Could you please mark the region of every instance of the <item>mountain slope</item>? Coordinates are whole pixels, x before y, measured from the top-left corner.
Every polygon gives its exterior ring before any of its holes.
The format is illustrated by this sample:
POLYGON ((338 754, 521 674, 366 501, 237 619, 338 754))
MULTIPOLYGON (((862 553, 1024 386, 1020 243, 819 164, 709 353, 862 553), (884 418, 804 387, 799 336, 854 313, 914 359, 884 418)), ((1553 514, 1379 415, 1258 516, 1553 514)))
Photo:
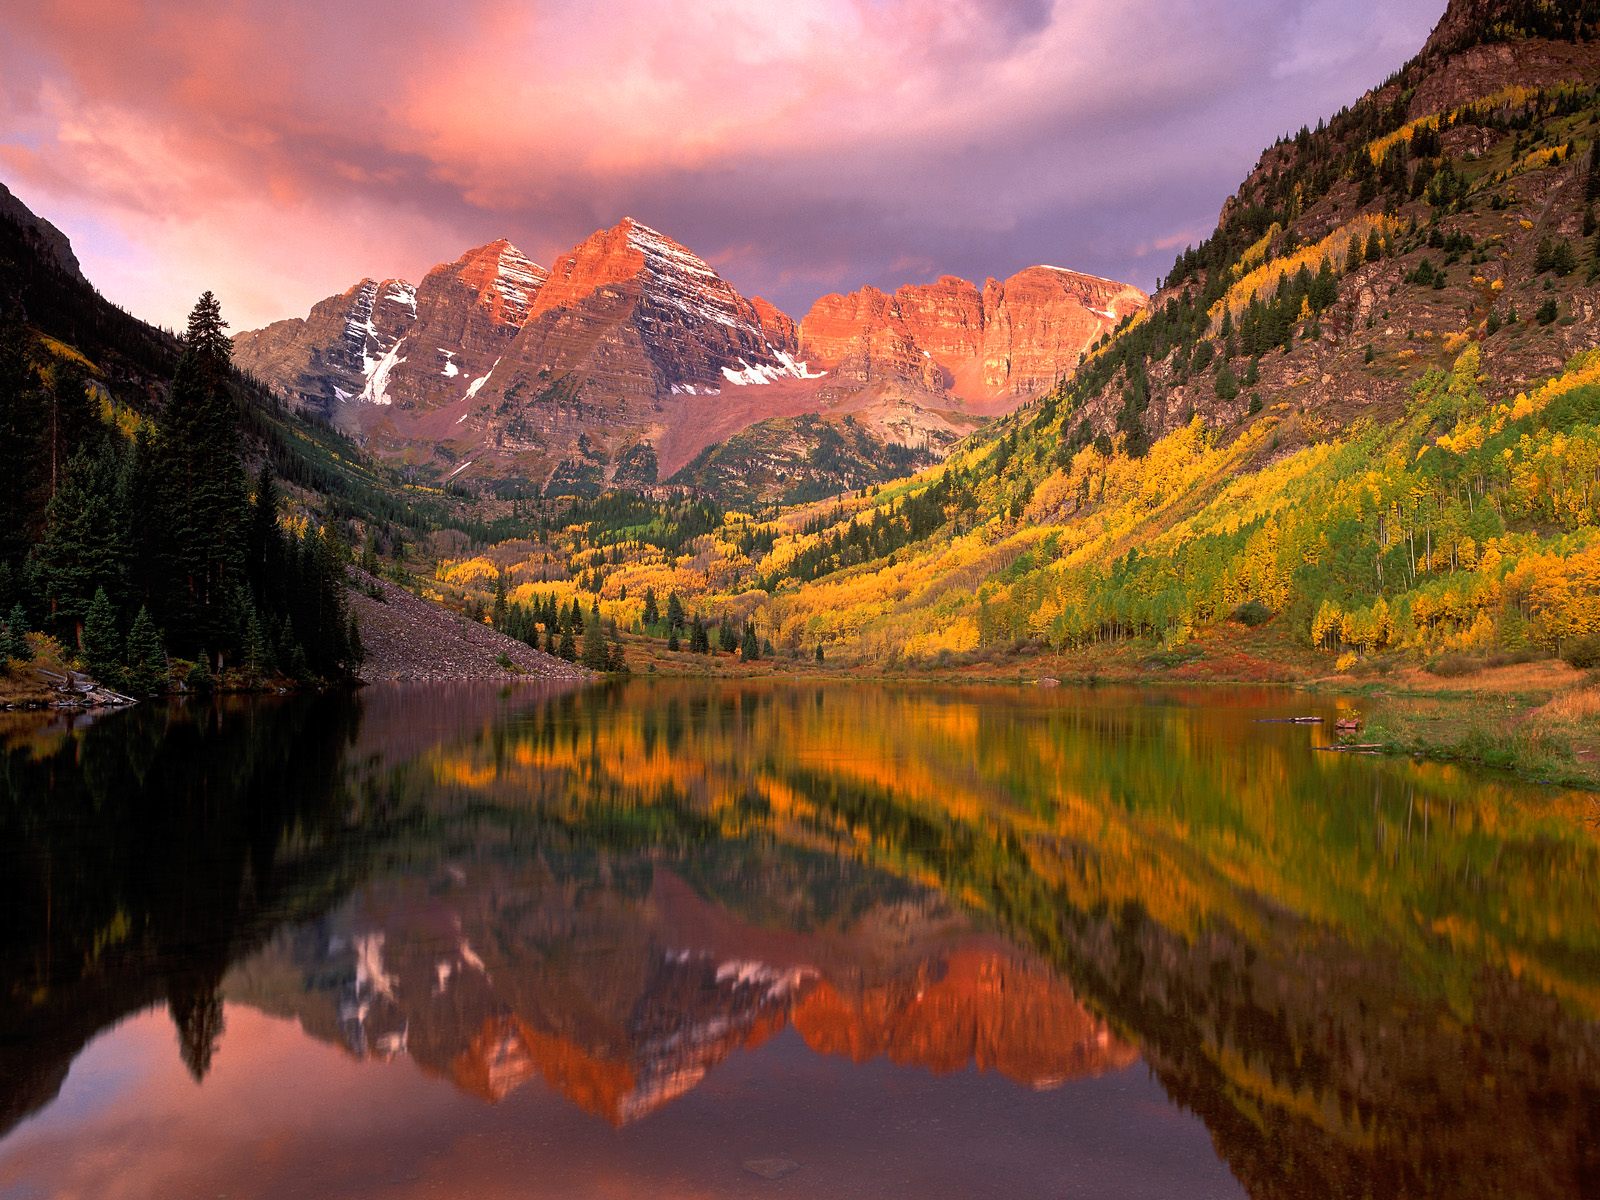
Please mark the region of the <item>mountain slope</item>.
POLYGON ((385 456, 424 466, 455 482, 495 477, 531 480, 552 492, 594 493, 606 487, 647 488, 663 480, 742 502, 793 497, 795 470, 844 441, 873 443, 849 471, 808 468, 806 489, 837 490, 888 479, 908 465, 932 461, 985 418, 1008 411, 1075 368, 1090 343, 1146 302, 1137 289, 1056 268, 1036 267, 982 288, 950 276, 933 285, 826 297, 798 324, 764 299, 744 297, 697 254, 630 217, 592 235, 543 272, 500 241, 435 270, 414 291, 403 280, 370 280, 316 305, 310 315, 237 336, 239 361, 295 403, 323 413, 385 456), (723 442, 746 471, 731 491, 696 463, 723 442), (787 451, 768 463, 748 450, 777 436, 787 451), (497 309, 508 288, 516 302, 497 309))
POLYGON ((942 276, 934 285, 906 285, 890 295, 873 288, 820 298, 799 325, 800 354, 833 374, 825 392, 841 397, 875 384, 913 396, 949 394, 972 411, 988 414, 1008 412, 1021 400, 1055 385, 1108 328, 1144 309, 1149 298, 1134 287, 1054 267, 1036 265, 1002 282, 990 278, 982 289, 956 276, 942 276))
POLYGON ((293 403, 353 430, 360 427, 352 401, 430 410, 464 398, 475 382, 487 375, 526 322, 547 273, 503 239, 467 252, 455 262, 434 267, 417 287, 398 279, 364 280, 342 294, 317 303, 306 318, 293 318, 235 336, 235 358, 242 368, 280 388, 293 403))
POLYGON ((913 480, 784 513, 762 524, 736 516, 678 551, 644 547, 623 563, 590 566, 584 578, 611 617, 631 624, 645 589, 676 590, 699 610, 753 619, 779 649, 889 662, 974 659, 1014 651, 1082 652, 1085 672, 1118 645, 1129 662, 1181 663, 1200 653, 1191 644, 1249 624, 1282 650, 1250 671, 1385 670, 1396 661, 1450 655, 1563 656, 1573 663, 1600 662, 1600 422, 1600 154, 1600 45, 1517 35, 1501 19, 1513 7, 1455 3, 1426 52, 1348 110, 1269 149, 1223 210, 1214 236, 1181 256, 1152 304, 1095 345, 1078 373, 913 480))

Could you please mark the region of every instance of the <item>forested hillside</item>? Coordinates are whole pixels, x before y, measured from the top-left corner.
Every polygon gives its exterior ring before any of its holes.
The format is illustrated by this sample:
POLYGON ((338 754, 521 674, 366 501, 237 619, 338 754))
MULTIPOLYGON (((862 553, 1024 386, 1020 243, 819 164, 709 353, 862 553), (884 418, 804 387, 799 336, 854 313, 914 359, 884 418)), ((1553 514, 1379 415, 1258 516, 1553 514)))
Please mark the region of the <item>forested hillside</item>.
POLYGON ((1099 344, 1077 376, 917 479, 794 510, 724 516, 717 527, 677 545, 623 531, 597 549, 587 527, 543 524, 525 540, 440 563, 439 586, 502 583, 514 598, 587 593, 625 626, 641 625, 647 597, 754 624, 779 650, 890 660, 954 659, 1012 645, 1062 648, 1141 639, 1173 649, 1212 624, 1264 625, 1346 667, 1370 656, 1453 652, 1559 654, 1576 663, 1600 662, 1600 542, 1594 533, 1600 476, 1600 358, 1595 357, 1600 277, 1600 93, 1592 5, 1455 3, 1420 57, 1349 109, 1274 146, 1224 209, 1214 236, 1180 255, 1151 309, 1099 344))
POLYGON ((445 497, 405 486, 369 465, 338 434, 282 411, 261 387, 234 369, 223 314, 210 294, 200 298, 181 338, 150 327, 105 301, 78 273, 70 252, 38 232, 42 223, 14 203, 0 218, 0 459, 9 483, 0 501, 0 657, 25 660, 40 646, 29 634, 44 634, 98 677, 140 694, 189 679, 204 687, 219 670, 247 687, 269 677, 328 680, 349 674, 361 654, 345 601, 346 540, 358 531, 393 551, 445 515, 445 497))

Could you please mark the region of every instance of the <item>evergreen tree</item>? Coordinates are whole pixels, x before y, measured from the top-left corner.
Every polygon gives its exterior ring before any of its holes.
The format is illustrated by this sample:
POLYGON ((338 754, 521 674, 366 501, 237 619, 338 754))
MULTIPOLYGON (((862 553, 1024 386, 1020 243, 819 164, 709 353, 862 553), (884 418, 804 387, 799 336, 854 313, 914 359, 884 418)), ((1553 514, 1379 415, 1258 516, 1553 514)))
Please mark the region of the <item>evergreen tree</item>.
POLYGON ((281 549, 281 535, 279 527, 279 496, 276 481, 269 463, 263 462, 256 478, 247 521, 245 569, 253 592, 259 597, 266 592, 269 581, 276 581, 281 549))
POLYGON ((260 614, 254 603, 249 603, 246 609, 246 621, 243 651, 244 656, 243 663, 247 676, 252 683, 258 683, 274 671, 274 658, 272 647, 260 618, 260 614))
POLYGON ((708 631, 703 621, 697 615, 693 622, 690 635, 690 652, 705 654, 710 653, 710 645, 708 631))
POLYGON ((1562 239, 1556 243, 1552 254, 1551 269, 1558 277, 1565 277, 1571 275, 1576 268, 1577 264, 1575 253, 1571 244, 1568 240, 1562 239))
POLYGON ((55 366, 49 402, 49 429, 46 441, 48 455, 49 493, 53 496, 69 460, 77 451, 95 448, 101 437, 102 426, 98 398, 90 389, 87 375, 77 362, 69 359, 55 366))
POLYGON ((154 440, 150 427, 141 423, 124 455, 118 493, 126 550, 126 593, 132 603, 156 605, 165 591, 162 573, 161 484, 154 440))
POLYGON ((669 652, 678 652, 680 649, 680 644, 678 628, 676 626, 669 628, 666 647, 669 652))
POLYGON ((660 622, 660 616, 655 589, 652 587, 645 590, 644 607, 642 617, 642 623, 647 630, 652 628, 660 622))
POLYGON ((0 672, 8 668, 10 660, 22 657, 17 648, 25 643, 22 631, 14 629, 12 621, 0 619, 0 672))
POLYGON ((563 626, 557 656, 569 662, 575 662, 577 658, 576 645, 571 625, 563 626))
POLYGON ((815 648, 814 658, 816 663, 821 664, 825 661, 824 646, 819 642, 815 648))
POLYGON ((185 649, 221 656, 235 646, 238 635, 232 609, 243 567, 246 508, 236 408, 228 386, 232 353, 216 298, 207 291, 191 311, 183 349, 160 425, 156 451, 161 486, 161 554, 169 634, 185 649))
POLYGON ((1237 397, 1240 389, 1238 381, 1231 367, 1227 362, 1223 362, 1217 372, 1214 383, 1215 394, 1220 400, 1230 401, 1237 397))
POLYGON ((581 660, 583 666, 593 671, 605 671, 607 666, 607 649, 601 622, 596 617, 587 622, 584 632, 581 660))
POLYGON ((27 616, 21 602, 13 603, 6 621, 9 638, 9 657, 23 661, 30 661, 33 657, 31 648, 26 638, 29 627, 27 616))
POLYGON ((119 503, 121 469, 113 448, 104 446, 94 451, 84 450, 73 456, 60 480, 60 485, 48 504, 45 535, 35 554, 54 626, 74 642, 81 641, 85 619, 97 591, 120 595, 125 593, 126 546, 124 536, 124 516, 119 503))
POLYGON ((669 594, 667 609, 667 619, 669 628, 683 628, 685 621, 685 614, 683 606, 676 591, 669 594))
POLYGON ((495 629, 503 632, 506 628, 508 613, 508 601, 505 572, 502 570, 497 573, 491 617, 492 623, 495 629))
POLYGON ((1382 242, 1377 230, 1373 229, 1370 233, 1366 243, 1365 252, 1365 258, 1368 263, 1376 262, 1381 259, 1383 251, 1382 242))
POLYGON ((29 336, 18 312, 8 312, 0 322, 0 480, 0 561, 18 569, 38 536, 48 481, 43 433, 46 428, 45 395, 29 353, 29 336))
POLYGON ((1557 302, 1553 297, 1544 302, 1536 312, 1536 321, 1541 325, 1550 325, 1557 320, 1559 313, 1557 302))
POLYGON ((761 653, 760 645, 753 623, 746 623, 740 648, 741 661, 749 662, 759 660, 761 653))
POLYGON ((606 669, 614 673, 626 673, 628 669, 624 650, 618 630, 613 624, 608 633, 607 646, 606 669))
POLYGON ((123 647, 115 608, 103 587, 96 590, 89 606, 83 626, 80 647, 82 658, 88 672, 99 682, 114 686, 119 679, 118 664, 123 660, 123 647))
POLYGON ((130 691, 138 695, 149 695, 166 690, 168 669, 167 658, 158 632, 147 607, 141 606, 129 631, 126 648, 126 665, 125 680, 130 691))

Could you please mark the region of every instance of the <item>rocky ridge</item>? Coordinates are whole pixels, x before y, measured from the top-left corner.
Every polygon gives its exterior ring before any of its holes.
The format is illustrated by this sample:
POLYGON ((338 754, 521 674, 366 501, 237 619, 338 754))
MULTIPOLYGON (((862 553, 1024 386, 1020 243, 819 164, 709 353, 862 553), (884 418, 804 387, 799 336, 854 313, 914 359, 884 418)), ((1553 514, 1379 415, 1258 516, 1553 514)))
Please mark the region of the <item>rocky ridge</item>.
MULTIPOLYGON (((630 217, 587 238, 544 271, 502 239, 435 269, 414 289, 402 280, 368 280, 315 306, 309 315, 238 335, 237 361, 298 404, 326 415, 386 456, 429 467, 443 482, 519 476, 557 492, 592 493, 608 486, 648 487, 667 481, 703 489, 706 475, 689 467, 703 452, 766 423, 813 415, 832 425, 848 418, 879 446, 908 448, 929 462, 988 416, 1005 413, 1075 368, 1086 348, 1146 302, 1137 289, 1058 268, 1038 266, 981 287, 949 275, 932 284, 825 297, 798 323, 764 298, 745 298, 706 261, 657 230, 630 217)), ((746 494, 772 500, 792 489, 791 466, 815 476, 828 451, 819 442, 756 470, 746 494)), ((822 484, 833 489, 856 485, 854 474, 822 484)), ((883 466, 867 482, 890 477, 896 467, 883 466)), ((869 453, 866 461, 898 459, 893 453, 869 453)))

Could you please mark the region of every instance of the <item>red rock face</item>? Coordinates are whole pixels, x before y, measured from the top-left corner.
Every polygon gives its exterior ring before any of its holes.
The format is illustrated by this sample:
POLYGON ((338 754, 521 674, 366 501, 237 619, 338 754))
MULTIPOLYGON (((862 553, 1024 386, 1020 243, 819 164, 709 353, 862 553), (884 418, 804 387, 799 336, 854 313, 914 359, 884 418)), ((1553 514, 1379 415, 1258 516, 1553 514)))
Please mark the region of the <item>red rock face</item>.
POLYGON ((418 288, 402 280, 365 280, 345 293, 318 303, 307 318, 284 321, 234 338, 235 359, 241 367, 280 387, 294 401, 354 428, 362 424, 358 401, 385 407, 432 409, 463 398, 472 381, 486 375, 526 320, 546 273, 502 239, 431 270, 418 288))
POLYGON ((235 338, 237 362, 289 395, 363 435, 378 452, 435 462, 444 476, 514 473, 562 487, 650 483, 667 477, 705 448, 762 421, 811 413, 854 418, 883 440, 919 446, 945 446, 985 416, 1009 410, 1074 367, 1088 345, 1146 300, 1137 289, 1054 268, 1036 267, 982 288, 952 276, 887 294, 875 288, 821 298, 799 325, 765 299, 746 299, 701 258, 659 232, 630 218, 590 236, 544 271, 502 239, 436 268, 414 289, 402 280, 369 281, 319 304, 305 320, 285 321, 235 338))
POLYGON ((750 299, 768 344, 775 349, 785 351, 792 355, 798 350, 798 326, 790 317, 764 298, 758 296, 750 299))
POLYGON ((800 324, 801 355, 835 374, 834 390, 881 388, 902 393, 948 393, 983 411, 1004 411, 1076 367, 1079 357, 1096 339, 1148 302, 1146 295, 1131 286, 1042 265, 1024 270, 1003 283, 990 279, 981 291, 967 281, 947 275, 930 285, 900 287, 891 297, 874 288, 821 298, 800 324))
POLYGON ((944 1074, 976 1066, 1036 1089, 1120 1069, 1137 1057, 1079 1002, 1065 979, 1033 957, 974 929, 936 904, 877 906, 804 930, 753 922, 704 898, 670 872, 658 869, 648 897, 579 887, 540 866, 483 869, 451 881, 394 880, 370 889, 329 928, 278 940, 235 971, 229 996, 298 1021, 306 1031, 364 1058, 410 1057, 421 1068, 493 1103, 539 1076, 583 1109, 621 1127, 692 1091, 724 1060, 792 1025, 815 1052, 864 1061, 878 1057, 944 1074))

